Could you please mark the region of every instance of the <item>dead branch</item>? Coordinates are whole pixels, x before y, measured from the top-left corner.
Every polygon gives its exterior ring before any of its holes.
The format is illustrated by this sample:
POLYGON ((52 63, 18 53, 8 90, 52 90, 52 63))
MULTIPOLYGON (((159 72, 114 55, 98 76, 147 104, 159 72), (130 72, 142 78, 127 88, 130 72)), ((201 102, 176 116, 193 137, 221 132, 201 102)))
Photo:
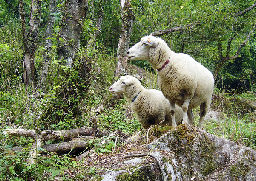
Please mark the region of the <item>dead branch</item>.
POLYGON ((8 129, 4 130, 4 134, 7 134, 13 136, 22 136, 31 137, 35 139, 35 140, 34 144, 33 144, 29 154, 30 155, 28 161, 29 164, 35 163, 35 159, 40 151, 39 152, 40 147, 49 152, 64 152, 71 151, 74 149, 81 148, 86 149, 89 145, 88 141, 93 139, 96 137, 100 137, 105 136, 108 134, 106 132, 102 132, 96 129, 92 128, 76 128, 78 129, 64 130, 56 130, 58 131, 50 130, 45 130, 43 131, 39 134, 37 134, 35 130, 17 129, 8 129), (42 141, 48 141, 46 140, 65 141, 70 140, 72 141, 58 143, 56 144, 49 144, 42 146, 42 141), (85 136, 82 138, 80 137, 85 136))

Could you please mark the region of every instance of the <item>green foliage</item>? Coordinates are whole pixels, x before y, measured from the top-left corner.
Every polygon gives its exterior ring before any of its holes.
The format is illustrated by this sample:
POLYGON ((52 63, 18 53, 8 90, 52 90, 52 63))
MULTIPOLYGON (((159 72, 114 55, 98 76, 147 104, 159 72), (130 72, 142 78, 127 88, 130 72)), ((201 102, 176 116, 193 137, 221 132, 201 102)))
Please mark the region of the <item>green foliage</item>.
POLYGON ((10 88, 14 85, 17 85, 22 80, 22 76, 21 75, 23 70, 22 69, 22 63, 20 60, 22 56, 22 51, 20 48, 21 45, 19 40, 20 36, 19 23, 18 25, 16 20, 14 20, 14 21, 5 25, 5 27, 0 28, 0 34, 1 38, 0 43, 0 58, 1 56, 0 63, 0 90, 5 90, 10 88), (12 36, 16 34, 18 36, 12 36))
POLYGON ((121 3, 117 0, 108 1, 102 0, 90 0, 88 4, 89 4, 89 9, 88 11, 89 13, 87 17, 93 22, 95 27, 97 27, 100 32, 97 37, 98 42, 99 42, 105 46, 111 52, 113 48, 117 48, 120 32, 121 28, 120 11, 120 7, 119 3, 121 3))
POLYGON ((126 110, 123 104, 117 104, 115 107, 107 109, 99 116, 100 126, 101 128, 113 131, 118 130, 120 130, 125 133, 133 133, 141 127, 139 122, 135 119, 131 119, 127 117, 126 110))
POLYGON ((30 164, 26 161, 29 159, 28 155, 34 139, 29 139, 24 137, 16 138, 10 138, 2 134, 2 130, 1 129, 0 140, 1 138, 0 145, 0 172, 1 172, 0 176, 0 180, 6 180, 7 177, 9 181, 10 180, 28 180, 43 179, 47 178, 52 179, 56 176, 56 171, 59 175, 59 173, 63 173, 67 165, 71 165, 70 162, 70 158, 66 157, 59 157, 53 154, 46 157, 37 157, 35 164, 30 164), (11 150, 11 148, 16 146, 23 146, 23 149, 18 151, 11 150))

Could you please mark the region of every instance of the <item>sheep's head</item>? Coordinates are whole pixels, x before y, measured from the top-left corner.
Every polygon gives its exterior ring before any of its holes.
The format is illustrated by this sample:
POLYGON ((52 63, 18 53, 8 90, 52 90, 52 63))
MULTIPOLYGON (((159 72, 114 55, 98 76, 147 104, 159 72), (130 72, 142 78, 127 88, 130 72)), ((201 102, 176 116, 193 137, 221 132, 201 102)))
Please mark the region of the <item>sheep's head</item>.
POLYGON ((121 76, 109 89, 110 92, 117 94, 125 93, 127 91, 127 87, 128 88, 135 84, 140 84, 140 81, 134 77, 129 75, 125 75, 127 76, 121 76))
POLYGON ((150 35, 151 36, 146 36, 140 39, 142 40, 136 44, 128 50, 127 55, 130 61, 131 60, 149 60, 149 52, 150 48, 155 48, 158 44, 159 38, 155 37, 150 35))

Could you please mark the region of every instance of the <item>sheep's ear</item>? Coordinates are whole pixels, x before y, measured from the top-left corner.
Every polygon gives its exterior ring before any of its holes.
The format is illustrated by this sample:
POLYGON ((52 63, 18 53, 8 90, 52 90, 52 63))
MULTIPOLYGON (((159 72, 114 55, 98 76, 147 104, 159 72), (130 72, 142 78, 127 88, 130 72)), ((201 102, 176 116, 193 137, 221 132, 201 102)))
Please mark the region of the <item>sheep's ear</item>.
POLYGON ((155 48, 157 46, 156 42, 152 41, 152 39, 148 38, 144 40, 142 40, 142 44, 148 45, 149 46, 153 48, 155 48))

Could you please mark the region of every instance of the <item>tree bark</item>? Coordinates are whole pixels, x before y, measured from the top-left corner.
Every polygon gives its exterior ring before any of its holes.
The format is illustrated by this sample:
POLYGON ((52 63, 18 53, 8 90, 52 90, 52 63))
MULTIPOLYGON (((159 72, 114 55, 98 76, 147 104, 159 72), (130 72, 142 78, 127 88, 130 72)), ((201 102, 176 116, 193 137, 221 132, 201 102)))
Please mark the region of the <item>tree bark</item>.
POLYGON ((121 34, 119 40, 117 54, 118 60, 117 67, 115 73, 116 76, 118 76, 125 72, 126 67, 127 63, 127 59, 126 54, 129 48, 130 36, 132 29, 133 22, 135 18, 133 13, 131 5, 130 0, 121 0, 121 13, 122 25, 121 34))
POLYGON ((63 16, 61 27, 60 36, 63 41, 60 41, 59 44, 58 54, 60 58, 63 58, 68 66, 72 66, 73 60, 75 57, 76 52, 77 52, 80 47, 80 40, 82 29, 82 22, 83 18, 85 18, 88 7, 88 0, 69 0, 71 1, 66 0, 64 3, 63 16))

